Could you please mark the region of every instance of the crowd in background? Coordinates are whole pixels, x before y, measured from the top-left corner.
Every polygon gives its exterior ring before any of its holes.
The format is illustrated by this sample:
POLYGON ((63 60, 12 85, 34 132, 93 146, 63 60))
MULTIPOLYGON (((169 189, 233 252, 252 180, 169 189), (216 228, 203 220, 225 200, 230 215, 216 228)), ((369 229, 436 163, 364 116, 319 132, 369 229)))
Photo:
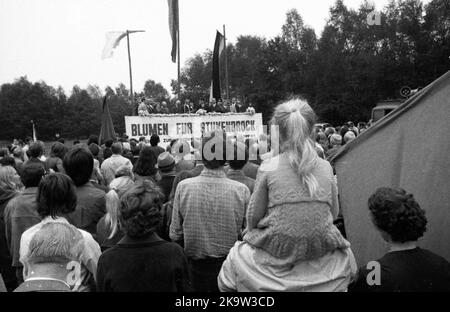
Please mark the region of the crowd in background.
POLYGON ((176 100, 169 104, 165 101, 160 102, 162 103, 147 100, 144 98, 139 99, 138 112, 139 116, 147 116, 153 114, 199 114, 201 115, 209 113, 255 113, 255 110, 250 102, 248 105, 243 105, 240 100, 234 97, 230 100, 224 99, 225 100, 212 98, 210 101, 199 100, 199 103, 194 103, 187 99, 183 103, 179 100, 176 100))
POLYGON ((350 121, 345 124, 341 126, 334 127, 329 124, 316 124, 315 131, 316 149, 318 153, 321 158, 330 159, 341 147, 354 140, 358 136, 368 129, 369 125, 364 122, 359 122, 356 127, 353 122, 350 121))
POLYGON ((335 173, 327 160, 342 144, 346 144, 366 130, 362 122, 356 127, 350 122, 340 127, 316 124, 315 113, 305 101, 296 99, 278 105, 270 123, 279 126, 280 150, 278 155, 262 154, 262 145, 267 143, 268 137, 242 141, 228 138, 224 130, 204 133, 201 141, 193 140, 187 146, 174 139, 167 148, 161 148, 158 135, 136 140, 125 137, 100 143, 95 135, 86 142, 74 142, 70 145, 60 137, 47 152, 43 142, 26 139, 23 143, 15 139, 9 147, 0 149, 0 273, 9 291, 207 291, 450 291, 450 264, 443 258, 417 246, 417 241, 426 233, 427 223, 424 211, 412 195, 401 189, 379 188, 368 200, 368 210, 375 227, 391 248, 389 253, 379 258, 382 275, 382 285, 369 285, 366 278, 370 273, 362 262, 359 271, 350 244, 336 222, 341 214, 335 173), (209 157, 205 151, 213 141, 214 157, 209 157))

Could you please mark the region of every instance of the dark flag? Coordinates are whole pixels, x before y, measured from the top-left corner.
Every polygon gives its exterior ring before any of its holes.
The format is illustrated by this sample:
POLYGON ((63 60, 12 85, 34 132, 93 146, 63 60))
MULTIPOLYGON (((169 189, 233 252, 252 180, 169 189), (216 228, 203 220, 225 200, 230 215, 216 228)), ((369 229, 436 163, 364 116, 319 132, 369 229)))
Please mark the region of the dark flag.
POLYGON ((109 139, 116 140, 116 135, 113 124, 111 116, 107 102, 107 96, 105 96, 103 101, 102 114, 102 118, 101 129, 99 139, 99 143, 102 144, 107 140, 109 139))
POLYGON ((179 11, 178 0, 168 0, 169 14, 169 27, 172 40, 172 49, 171 54, 172 60, 175 64, 177 57, 177 50, 179 31, 179 11))
POLYGON ((224 36, 218 31, 217 31, 214 48, 213 59, 213 67, 212 76, 211 93, 210 98, 214 98, 217 100, 221 99, 220 75, 220 56, 224 49, 225 45, 224 36))

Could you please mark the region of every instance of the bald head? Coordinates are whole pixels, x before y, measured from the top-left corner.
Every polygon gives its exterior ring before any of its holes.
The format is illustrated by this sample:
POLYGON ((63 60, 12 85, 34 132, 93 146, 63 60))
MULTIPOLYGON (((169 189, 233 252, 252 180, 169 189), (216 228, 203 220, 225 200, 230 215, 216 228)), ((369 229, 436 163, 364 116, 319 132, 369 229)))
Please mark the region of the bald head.
POLYGON ((112 145, 111 150, 113 154, 121 154, 122 152, 122 144, 119 142, 117 142, 112 145))

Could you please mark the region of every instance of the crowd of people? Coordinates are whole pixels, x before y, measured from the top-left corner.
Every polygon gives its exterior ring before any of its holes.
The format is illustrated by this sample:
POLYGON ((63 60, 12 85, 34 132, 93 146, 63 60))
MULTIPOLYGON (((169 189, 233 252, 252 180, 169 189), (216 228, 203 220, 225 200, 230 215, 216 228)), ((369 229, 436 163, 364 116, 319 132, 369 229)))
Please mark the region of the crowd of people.
POLYGON ((151 101, 144 98, 139 99, 138 110, 138 116, 148 116, 154 114, 198 114, 203 115, 209 113, 249 113, 254 114, 255 110, 252 104, 244 105, 238 98, 234 97, 230 100, 224 99, 217 99, 213 98, 208 101, 200 100, 195 104, 188 99, 184 100, 184 104, 179 100, 175 100, 169 104, 165 101, 159 102, 151 101))
POLYGON ((148 143, 144 137, 137 141, 124 137, 116 141, 99 142, 97 136, 91 136, 87 142, 76 142, 70 146, 62 139, 54 143, 46 154, 44 142, 28 140, 22 143, 16 140, 7 148, 0 149, 0 272, 8 291, 27 292, 31 291, 166 292, 302 291, 450 291, 450 263, 440 256, 418 247, 417 242, 426 232, 427 224, 425 213, 413 196, 402 189, 380 188, 368 199, 367 212, 380 234, 391 246, 389 253, 380 256, 381 284, 369 285, 366 278, 370 273, 362 262, 358 266, 344 232, 335 225, 340 213, 336 178, 331 165, 326 159, 342 144, 348 143, 364 130, 363 123, 356 127, 351 123, 338 127, 317 127, 314 110, 304 100, 295 99, 276 106, 271 123, 279 127, 280 146, 278 155, 258 155, 257 159, 250 159, 251 150, 264 142, 231 140, 223 130, 204 133, 201 142, 193 142, 194 150, 183 153, 183 145, 174 139, 166 149, 159 146, 159 137, 153 134, 148 143))
POLYGON ((369 126, 366 122, 359 122, 356 127, 353 122, 350 121, 345 124, 341 126, 334 127, 329 124, 317 124, 315 128, 315 132, 316 148, 317 152, 321 158, 328 159, 332 157, 341 147, 354 140, 358 136, 367 130, 369 126))

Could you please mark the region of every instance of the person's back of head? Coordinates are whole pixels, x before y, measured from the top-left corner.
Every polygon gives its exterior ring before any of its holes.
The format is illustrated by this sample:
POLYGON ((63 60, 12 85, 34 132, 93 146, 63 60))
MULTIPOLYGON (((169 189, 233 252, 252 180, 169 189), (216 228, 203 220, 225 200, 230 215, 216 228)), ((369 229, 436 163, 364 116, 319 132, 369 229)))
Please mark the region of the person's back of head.
POLYGON ((325 130, 325 132, 324 132, 327 138, 333 134, 335 134, 335 130, 334 128, 330 126, 331 127, 327 127, 325 130))
POLYGON ((57 157, 61 159, 64 159, 64 157, 67 151, 67 149, 65 145, 59 142, 57 142, 53 144, 51 148, 51 156, 53 157, 57 157))
POLYGON ((36 200, 38 206, 37 211, 42 218, 50 217, 54 218, 71 213, 75 211, 77 203, 77 197, 74 184, 70 177, 66 175, 58 173, 54 173, 46 176, 39 184, 38 193, 36 200))
POLYGON ((139 145, 135 143, 133 144, 135 145, 131 144, 131 151, 133 156, 139 156, 140 151, 141 149, 140 145, 139 145))
POLYGON ((113 153, 112 154, 111 148, 105 148, 103 152, 103 160, 106 160, 111 157, 113 153))
POLYGON ((78 146, 71 149, 66 155, 63 161, 63 166, 65 171, 68 176, 72 179, 76 186, 80 186, 86 184, 90 179, 92 175, 93 167, 94 163, 93 156, 89 150, 80 146, 78 146))
POLYGON ((44 153, 45 146, 43 142, 41 141, 36 141, 31 144, 27 152, 30 158, 40 158, 44 153))
POLYGON ((13 167, 9 166, 0 166, 0 195, 4 196, 10 194, 12 194, 16 192, 18 188, 18 184, 20 184, 19 177, 17 176, 17 172, 13 167))
POLYGON ((132 171, 132 168, 128 165, 122 165, 116 169, 115 172, 115 178, 126 177, 130 177, 128 178, 134 179, 134 175, 132 171))
POLYGON ((236 170, 240 170, 245 166, 248 161, 249 155, 248 149, 244 143, 239 142, 235 142, 233 146, 233 152, 232 159, 227 158, 231 169, 236 170))
POLYGON ((94 157, 95 158, 97 158, 100 152, 100 147, 95 143, 91 143, 88 147, 90 151, 94 157))
POLYGON ((160 139, 158 135, 156 134, 152 134, 151 139, 150 137, 150 142, 151 146, 156 146, 160 143, 160 139))
POLYGON ((42 178, 46 173, 45 167, 44 165, 40 163, 33 162, 31 163, 26 163, 23 167, 21 173, 21 180, 23 184, 26 188, 37 187, 38 187, 40 182, 42 178))
POLYGON ((349 130, 348 126, 346 125, 345 125, 341 127, 339 134, 343 137, 345 136, 345 135, 349 130))
POLYGON ((216 131, 207 132, 203 134, 202 141, 202 161, 204 165, 208 169, 218 169, 224 166, 226 162, 226 147, 227 137, 225 131, 221 130, 214 130, 216 131))
POLYGON ((120 195, 116 189, 111 189, 105 196, 105 202, 106 210, 105 221, 106 225, 110 230, 110 234, 109 239, 112 239, 119 230, 119 225, 120 203, 120 195))
POLYGON ((24 140, 25 144, 31 145, 30 144, 32 143, 33 139, 30 137, 26 137, 24 140))
POLYGON ((14 168, 15 170, 16 164, 14 157, 8 156, 6 156, 0 159, 0 166, 10 166, 14 168))
POLYGON ((20 148, 16 148, 15 150, 14 148, 13 155, 14 157, 20 159, 24 160, 23 159, 23 150, 20 148))
POLYGON ((134 171, 136 173, 141 176, 152 176, 156 174, 157 172, 156 166, 157 162, 157 159, 150 146, 143 146, 140 152, 139 157, 135 166, 134 171))
POLYGON ((368 200, 368 205, 372 218, 371 218, 376 228, 381 231, 383 238, 389 242, 399 243, 414 242, 423 236, 426 231, 427 220, 424 211, 417 202, 412 194, 408 194, 405 190, 399 188, 397 189, 384 187, 377 190, 368 200))
POLYGON ((354 140, 356 137, 355 133, 352 131, 347 131, 344 136, 343 139, 344 143, 346 144, 354 140))
POLYGON ((113 144, 111 148, 112 153, 116 155, 121 154, 123 149, 122 144, 119 142, 117 142, 113 144))
MULTIPOLYGON (((27 257, 26 257, 28 264, 32 266, 42 264, 62 264, 65 269, 67 264, 72 261, 78 261, 80 255, 83 250, 83 238, 81 233, 72 225, 64 223, 52 222, 43 225, 33 236, 30 242, 27 257)), ((51 278, 55 276, 38 276, 43 278, 47 277, 51 278)))
POLYGON ((111 148, 114 142, 112 139, 109 139, 104 142, 106 143, 104 143, 106 148, 111 148))
POLYGON ((327 140, 327 137, 324 132, 319 132, 318 134, 317 132, 316 138, 316 142, 321 143, 322 143, 327 140))
POLYGON ((285 152, 292 167, 296 169, 303 185, 308 189, 310 196, 315 195, 319 187, 318 182, 312 172, 317 163, 318 157, 313 139, 313 134, 317 118, 315 113, 309 104, 305 101, 301 99, 293 99, 276 106, 270 125, 278 126, 280 145, 280 152, 285 152))
POLYGON ((9 155, 9 151, 8 148, 0 148, 0 158, 3 157, 5 157, 9 155))
POLYGON ((142 181, 133 186, 130 190, 123 195, 121 199, 120 210, 120 223, 121 227, 128 236, 132 238, 142 238, 155 232, 160 224, 162 218, 161 211, 160 213, 164 200, 164 196, 160 189, 153 183, 149 181, 142 181))
POLYGON ((92 144, 100 145, 99 144, 99 140, 98 136, 94 135, 90 135, 88 139, 87 145, 90 146, 92 144))
POLYGON ((128 166, 124 166, 119 167, 116 171, 116 178, 111 182, 109 186, 110 190, 105 196, 106 208, 105 223, 109 228, 111 232, 110 233, 109 239, 112 239, 119 230, 119 225, 118 221, 120 210, 120 198, 129 190, 133 187, 134 183, 133 178, 133 174, 128 166), (130 177, 128 179, 121 178, 125 176, 130 177))
POLYGON ((338 146, 340 146, 342 143, 342 137, 338 134, 335 134, 331 135, 330 139, 330 143, 331 147, 338 146))

